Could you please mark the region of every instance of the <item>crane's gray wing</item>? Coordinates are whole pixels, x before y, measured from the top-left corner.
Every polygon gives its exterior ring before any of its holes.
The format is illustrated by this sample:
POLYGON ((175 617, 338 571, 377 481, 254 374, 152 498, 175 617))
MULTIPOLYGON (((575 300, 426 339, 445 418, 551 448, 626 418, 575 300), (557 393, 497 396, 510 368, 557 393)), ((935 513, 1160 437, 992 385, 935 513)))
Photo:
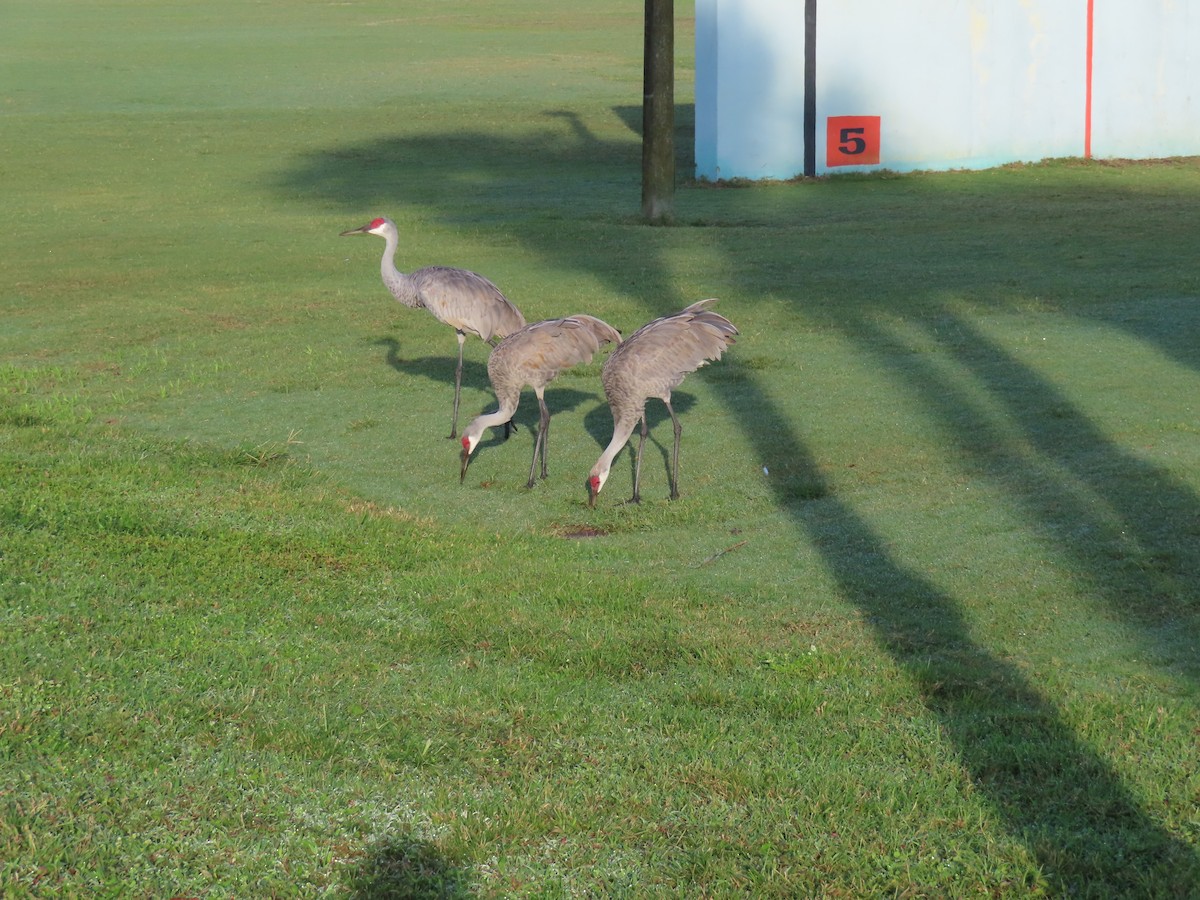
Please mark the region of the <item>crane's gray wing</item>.
POLYGON ((439 320, 462 332, 477 335, 485 341, 511 334, 525 325, 524 317, 515 305, 487 278, 469 270, 451 267, 433 266, 418 270, 410 276, 416 286, 424 306, 439 320))
POLYGON ((596 317, 579 315, 532 323, 504 339, 492 353, 488 363, 489 375, 494 382, 498 379, 505 383, 520 377, 521 382, 541 387, 553 380, 562 370, 590 361, 603 344, 611 342, 620 343, 620 333, 596 317))
POLYGON ((719 359, 738 331, 728 319, 706 308, 716 300, 710 299, 692 305, 681 312, 652 321, 637 331, 615 350, 606 363, 602 376, 606 391, 629 395, 640 393, 642 397, 664 397, 680 384, 685 376, 708 362, 719 359))

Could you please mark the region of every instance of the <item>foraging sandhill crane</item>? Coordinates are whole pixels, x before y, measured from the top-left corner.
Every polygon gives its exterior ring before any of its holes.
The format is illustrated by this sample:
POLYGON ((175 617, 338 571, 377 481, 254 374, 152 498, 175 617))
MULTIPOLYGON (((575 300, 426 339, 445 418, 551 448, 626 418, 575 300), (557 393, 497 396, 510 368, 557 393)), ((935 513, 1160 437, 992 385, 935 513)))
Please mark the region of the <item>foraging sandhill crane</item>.
POLYGON ((524 316, 488 278, 466 269, 440 266, 425 267, 408 274, 399 271, 393 262, 400 238, 397 226, 389 218, 377 218, 362 227, 342 232, 341 236, 371 234, 383 237, 386 243, 381 262, 382 279, 397 301, 410 308, 426 308, 436 319, 456 329, 458 344, 458 358, 455 376, 455 393, 450 439, 457 437, 457 421, 460 399, 464 344, 467 334, 474 334, 491 344, 525 326, 524 316))
POLYGON ((657 319, 639 329, 612 352, 602 368, 602 381, 614 421, 614 432, 610 442, 589 474, 589 507, 593 505, 609 474, 612 461, 629 440, 636 425, 641 422, 640 437, 636 451, 632 502, 640 502, 640 469, 644 444, 648 431, 645 409, 646 400, 655 396, 663 401, 672 419, 674 430, 670 499, 678 499, 678 476, 681 427, 671 404, 671 392, 691 373, 708 362, 719 359, 738 331, 728 319, 706 308, 717 300, 710 298, 692 304, 680 312, 657 319))
POLYGON ((527 384, 533 388, 539 403, 540 417, 527 487, 534 487, 539 457, 541 461, 540 477, 547 478, 546 445, 550 416, 544 397, 545 388, 561 371, 576 365, 590 362, 596 352, 606 343, 621 343, 620 333, 600 319, 580 314, 531 324, 507 336, 492 352, 488 361, 488 374, 499 403, 498 411, 479 415, 463 430, 460 483, 464 481, 471 456, 485 430, 492 426, 509 423, 517 407, 522 387, 527 384))

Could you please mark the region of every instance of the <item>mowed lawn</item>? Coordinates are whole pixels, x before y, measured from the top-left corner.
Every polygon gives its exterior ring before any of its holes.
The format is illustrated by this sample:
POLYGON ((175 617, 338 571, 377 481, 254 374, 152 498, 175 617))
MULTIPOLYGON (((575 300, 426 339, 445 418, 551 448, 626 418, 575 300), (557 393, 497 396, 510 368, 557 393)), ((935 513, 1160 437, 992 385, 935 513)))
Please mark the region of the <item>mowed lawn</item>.
MULTIPOLYGON (((1200 886, 1200 160, 1053 162, 983 172, 848 177, 748 187, 680 184, 673 228, 639 221, 642 6, 628 3, 418 2, 9 0, 0 11, 0 882, 4 897, 1194 897, 1200 886), (465 265, 494 279, 531 321, 586 311, 624 332, 706 296, 741 330, 727 356, 686 379, 674 399, 683 426, 679 501, 667 501, 671 421, 652 400, 640 505, 631 505, 632 461, 625 451, 592 510, 584 479, 612 433, 596 358, 550 385, 549 478, 526 490, 538 405, 527 391, 511 439, 487 435, 460 485, 458 443, 448 440, 456 345, 451 329, 393 301, 379 280, 380 239, 338 235, 383 214, 400 226, 400 266, 465 265)), ((692 4, 677 5, 679 168, 691 172, 692 4)), ((486 379, 487 346, 467 343, 461 424, 495 404, 486 379)))

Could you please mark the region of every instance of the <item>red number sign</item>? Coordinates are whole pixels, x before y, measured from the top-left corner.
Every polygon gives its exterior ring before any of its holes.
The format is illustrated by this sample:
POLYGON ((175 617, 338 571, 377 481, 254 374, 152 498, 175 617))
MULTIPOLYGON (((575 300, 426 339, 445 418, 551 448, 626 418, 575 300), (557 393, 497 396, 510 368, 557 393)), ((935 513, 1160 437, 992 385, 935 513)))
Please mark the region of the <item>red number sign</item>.
POLYGON ((854 165, 877 165, 880 160, 880 116, 837 116, 827 118, 827 140, 826 163, 827 167, 854 165))

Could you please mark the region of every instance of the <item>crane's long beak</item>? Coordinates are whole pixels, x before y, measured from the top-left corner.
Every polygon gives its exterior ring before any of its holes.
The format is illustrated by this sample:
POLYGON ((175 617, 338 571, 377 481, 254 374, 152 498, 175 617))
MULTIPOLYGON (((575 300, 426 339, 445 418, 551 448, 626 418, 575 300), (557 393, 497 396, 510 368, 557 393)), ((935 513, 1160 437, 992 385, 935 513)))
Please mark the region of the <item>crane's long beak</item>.
POLYGON ((464 447, 461 454, 460 484, 464 483, 471 456, 470 451, 465 447, 464 447))
POLYGON ((339 236, 346 236, 367 233, 370 228, 370 224, 357 228, 341 232, 339 236))
POLYGON ((589 491, 588 504, 588 508, 594 508, 597 495, 597 492, 589 479, 588 490, 589 491))

